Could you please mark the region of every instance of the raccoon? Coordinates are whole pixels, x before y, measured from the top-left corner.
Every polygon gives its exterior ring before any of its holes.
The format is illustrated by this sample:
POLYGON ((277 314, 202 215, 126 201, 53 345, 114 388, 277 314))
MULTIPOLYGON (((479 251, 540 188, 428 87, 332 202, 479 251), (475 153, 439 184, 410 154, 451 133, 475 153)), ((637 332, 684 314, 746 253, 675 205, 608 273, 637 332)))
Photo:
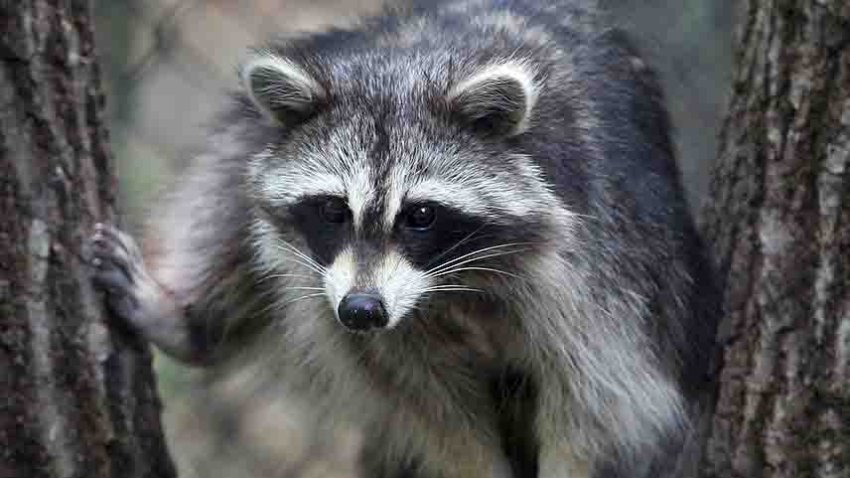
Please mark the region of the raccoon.
POLYGON ((111 226, 98 225, 91 242, 93 279, 116 314, 163 351, 186 362, 216 367, 236 358, 271 357, 261 377, 305 396, 325 420, 357 423, 369 434, 363 453, 363 476, 563 478, 691 476, 698 457, 699 419, 713 391, 710 367, 718 301, 710 265, 684 199, 662 92, 655 76, 626 37, 588 1, 472 0, 416 4, 364 22, 359 27, 277 41, 253 52, 240 69, 240 91, 229 97, 204 154, 199 155, 153 220, 143 254, 132 238, 111 226))

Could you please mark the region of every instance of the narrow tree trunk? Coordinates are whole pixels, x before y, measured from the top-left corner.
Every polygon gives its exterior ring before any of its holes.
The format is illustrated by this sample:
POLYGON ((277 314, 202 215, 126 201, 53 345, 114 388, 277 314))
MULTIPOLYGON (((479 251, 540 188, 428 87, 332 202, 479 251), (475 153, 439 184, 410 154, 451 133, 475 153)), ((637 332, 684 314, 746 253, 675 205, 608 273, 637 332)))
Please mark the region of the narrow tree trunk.
POLYGON ((721 335, 725 348, 720 390, 707 449, 706 476, 760 478, 850 477, 850 3, 845 0, 745 0, 739 43, 734 91, 721 139, 721 154, 705 218, 705 230, 714 247, 724 285, 725 314, 721 335))
POLYGON ((147 348, 107 327, 98 296, 92 292, 80 251, 95 221, 113 221, 114 176, 103 125, 103 104, 94 52, 90 0, 0 0, 0 477, 39 478, 102 478, 171 477, 175 474, 165 448, 159 421, 160 410, 147 348))

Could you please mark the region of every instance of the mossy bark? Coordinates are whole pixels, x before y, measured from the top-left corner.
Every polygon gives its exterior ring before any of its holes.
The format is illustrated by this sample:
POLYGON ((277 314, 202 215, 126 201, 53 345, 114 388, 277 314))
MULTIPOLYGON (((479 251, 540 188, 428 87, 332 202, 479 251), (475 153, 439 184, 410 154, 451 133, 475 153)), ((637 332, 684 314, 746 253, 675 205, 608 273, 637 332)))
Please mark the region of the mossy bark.
POLYGON ((165 447, 159 419, 160 411, 148 348, 128 335, 109 326, 99 298, 90 287, 81 249, 95 221, 112 221, 115 178, 104 129, 103 102, 93 42, 91 0, 0 0, 0 477, 53 478, 97 478, 174 477, 174 470, 165 447))
POLYGON ((704 229, 718 259, 724 290, 725 313, 720 335, 724 349, 720 389, 703 469, 706 476, 760 478, 850 477, 850 3, 845 0, 747 0, 742 2, 742 21, 738 36, 736 76, 728 113, 722 134, 720 155, 705 215, 704 229))

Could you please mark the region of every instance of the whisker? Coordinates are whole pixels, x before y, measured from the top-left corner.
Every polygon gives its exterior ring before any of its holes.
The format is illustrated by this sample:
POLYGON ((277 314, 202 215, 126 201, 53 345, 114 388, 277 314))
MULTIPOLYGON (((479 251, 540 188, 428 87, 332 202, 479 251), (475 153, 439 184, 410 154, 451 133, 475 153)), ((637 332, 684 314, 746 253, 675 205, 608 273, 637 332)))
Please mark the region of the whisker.
POLYGON ((324 275, 325 271, 318 269, 313 265, 300 259, 296 256, 286 256, 282 259, 301 265, 319 275, 324 275))
POLYGON ((287 241, 279 239, 279 243, 287 247, 300 257, 321 269, 324 268, 319 264, 311 257, 287 241))
POLYGON ((285 243, 276 244, 277 248, 286 253, 282 258, 303 266, 320 275, 325 274, 325 269, 323 268, 301 252, 285 243))
POLYGON ((281 279, 289 277, 303 279, 316 280, 316 276, 305 275, 293 274, 267 274, 257 279, 257 283, 260 284, 272 280, 277 279, 281 279))
POLYGON ((434 287, 436 288, 431 288, 423 289, 422 292, 432 292, 436 291, 455 290, 474 290, 478 291, 483 292, 482 290, 474 288, 468 287, 434 287))
POLYGON ((433 276, 434 277, 438 277, 458 272, 465 271, 478 271, 491 272, 499 274, 505 275, 516 278, 522 280, 527 280, 526 278, 519 275, 498 269, 486 267, 472 266, 470 267, 462 267, 452 268, 446 271, 443 271, 433 276))
POLYGON ((326 268, 321 265, 313 259, 308 255, 303 252, 296 247, 284 240, 280 239, 277 245, 286 247, 287 249, 298 257, 310 264, 314 270, 322 274, 326 273, 326 268))
POLYGON ((433 286, 429 286, 425 288, 436 287, 442 287, 446 286, 449 287, 456 286, 461 287, 465 287, 468 285, 462 284, 455 284, 450 283, 446 284, 434 284, 433 286))
POLYGON ((269 274, 264 277, 269 279, 278 278, 285 278, 287 277, 300 278, 315 279, 315 276, 306 275, 300 274, 269 274))
POLYGON ((506 256, 528 250, 526 247, 512 250, 484 253, 480 255, 466 258, 467 259, 449 264, 448 263, 440 267, 426 273, 426 277, 436 277, 436 275, 453 268, 463 266, 463 265, 490 258, 506 256))
POLYGON ((445 285, 447 286, 437 285, 439 286, 434 286, 423 289, 422 288, 422 292, 444 291, 453 290, 473 290, 479 292, 484 292, 483 290, 468 286, 456 285, 445 285))
POLYGON ((430 294, 436 292, 476 292, 483 293, 484 291, 480 289, 474 289, 466 287, 454 287, 446 289, 434 289, 422 291, 423 294, 430 294))
POLYGON ((467 288, 455 288, 453 289, 447 289, 429 290, 423 291, 423 294, 438 292, 468 292, 483 293, 484 291, 479 289, 467 288))
MULTIPOLYGON (((425 273, 428 274, 436 272, 450 265, 468 258, 477 254, 481 254, 500 249, 505 249, 513 247, 533 244, 529 242, 519 242, 515 243, 511 243, 496 245, 476 250, 463 255, 445 262, 425 273)), ((518 250, 513 252, 519 252, 518 250)))
POLYGON ((324 275, 327 270, 319 266, 312 262, 306 261, 296 256, 294 257, 289 257, 288 259, 293 261, 304 266, 320 275, 324 275))
POLYGON ((320 293, 308 294, 297 298, 286 301, 283 305, 285 305, 303 300, 308 299, 317 298, 325 295, 324 291, 320 293))
POLYGON ((430 261, 424 266, 427 268, 452 251, 470 239, 476 234, 482 230, 488 223, 484 223, 476 229, 456 243, 453 246, 439 254, 439 255, 430 261))

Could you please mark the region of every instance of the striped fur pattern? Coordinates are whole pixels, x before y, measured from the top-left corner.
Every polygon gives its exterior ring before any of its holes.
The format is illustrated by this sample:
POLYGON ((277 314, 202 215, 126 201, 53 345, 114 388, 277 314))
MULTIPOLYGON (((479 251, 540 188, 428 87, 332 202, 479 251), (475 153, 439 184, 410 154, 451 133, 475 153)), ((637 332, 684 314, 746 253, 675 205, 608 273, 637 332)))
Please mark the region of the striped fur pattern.
POLYGON ((696 456, 681 445, 694 435, 700 400, 711 389, 707 374, 716 303, 710 272, 683 197, 662 96, 654 76, 620 32, 607 27, 591 1, 472 0, 415 5, 363 23, 362 28, 284 40, 255 51, 241 71, 242 86, 211 136, 209 152, 198 158, 152 225, 145 257, 149 273, 183 308, 195 349, 217 354, 236 330, 255 331, 250 351, 236 355, 270 360, 256 386, 281 386, 311 398, 318 416, 360 424, 371 433, 364 455, 364 476, 581 478, 685 476, 696 456), (371 291, 381 296, 390 319, 386 327, 364 333, 349 333, 337 320, 338 303, 352 290, 371 291), (437 210, 431 231, 419 231, 404 224, 421 204, 437 210), (328 198, 344 203, 349 219, 339 225, 322 220, 328 198))

